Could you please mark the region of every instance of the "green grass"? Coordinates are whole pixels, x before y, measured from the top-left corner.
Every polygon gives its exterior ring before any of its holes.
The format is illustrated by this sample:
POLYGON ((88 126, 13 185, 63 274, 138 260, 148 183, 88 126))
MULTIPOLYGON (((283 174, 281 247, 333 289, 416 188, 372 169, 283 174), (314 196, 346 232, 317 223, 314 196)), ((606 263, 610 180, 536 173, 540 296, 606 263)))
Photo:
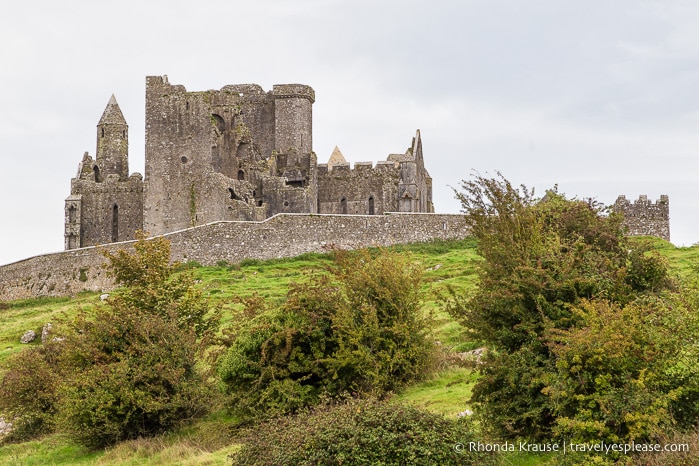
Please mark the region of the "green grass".
MULTIPOLYGON (((219 410, 191 426, 154 438, 123 442, 105 451, 91 452, 76 446, 63 436, 53 435, 36 441, 0 446, 0 465, 211 465, 226 464, 226 456, 237 449, 232 440, 234 420, 228 418, 224 411, 219 410)), ((330 263, 330 256, 322 254, 305 254, 299 257, 265 261, 249 260, 237 265, 221 262, 215 267, 203 267, 190 263, 182 267, 192 271, 206 295, 214 302, 223 305, 225 322, 232 319, 235 297, 247 297, 257 294, 272 300, 283 301, 291 283, 312 279, 313 273, 322 273, 330 263)), ((475 252, 475 243, 471 240, 424 243, 393 248, 424 270, 425 311, 432 313, 437 323, 436 336, 446 350, 463 351, 479 346, 477 342, 465 342, 464 329, 441 309, 440 300, 450 286, 461 291, 473 290, 477 286, 476 271, 480 259, 475 252)), ((0 303, 0 376, 5 358, 25 347, 18 340, 25 331, 31 329, 40 334, 41 327, 48 322, 56 323, 62 318, 70 318, 80 309, 89 309, 100 304, 98 294, 86 293, 73 298, 42 298, 0 303)), ((467 368, 453 367, 434 374, 429 378, 405 389, 397 395, 398 400, 451 417, 469 408, 469 400, 478 372, 467 368)), ((694 281, 699 265, 699 246, 688 248, 676 248, 666 241, 650 238, 633 241, 649 241, 653 248, 668 259, 675 277, 694 281)), ((503 464, 522 465, 556 464, 556 456, 518 453, 504 455, 503 464)))
POLYGON ((450 417, 456 417, 460 413, 470 408, 469 400, 472 388, 477 379, 476 371, 466 368, 454 368, 437 373, 426 380, 409 387, 398 395, 398 400, 450 417))

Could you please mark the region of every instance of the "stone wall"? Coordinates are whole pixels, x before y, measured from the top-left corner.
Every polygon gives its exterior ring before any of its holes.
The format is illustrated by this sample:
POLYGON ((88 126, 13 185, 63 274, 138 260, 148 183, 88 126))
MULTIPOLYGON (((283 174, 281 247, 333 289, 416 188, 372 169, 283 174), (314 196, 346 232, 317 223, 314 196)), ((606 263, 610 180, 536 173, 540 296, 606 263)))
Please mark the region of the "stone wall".
POLYGON ((646 195, 641 195, 638 200, 632 203, 622 195, 618 197, 613 207, 614 211, 623 215, 624 219, 624 225, 627 230, 627 234, 631 236, 655 236, 670 241, 669 210, 669 199, 667 195, 661 195, 659 200, 656 202, 649 201, 646 195))
POLYGON ((354 164, 354 169, 350 169, 350 163, 341 163, 330 167, 326 164, 318 164, 318 213, 377 214, 398 211, 398 187, 400 180, 400 163, 389 161, 379 162, 374 169, 371 162, 359 162, 354 164))
MULTIPOLYGON (((291 257, 308 252, 327 252, 330 247, 349 249, 372 246, 388 246, 396 244, 428 241, 436 239, 459 239, 467 237, 469 232, 463 216, 456 214, 396 214, 383 215, 338 215, 280 214, 261 222, 216 222, 163 235, 170 240, 172 247, 172 260, 177 261, 196 261, 210 266, 221 260, 236 263, 246 258, 265 259, 291 257)), ((103 247, 90 247, 34 257, 0 267, 0 300, 10 300, 38 296, 55 296, 70 295, 83 291, 108 291, 113 285, 102 266, 105 262, 101 249, 113 250, 130 246, 133 242, 110 243, 103 247)))

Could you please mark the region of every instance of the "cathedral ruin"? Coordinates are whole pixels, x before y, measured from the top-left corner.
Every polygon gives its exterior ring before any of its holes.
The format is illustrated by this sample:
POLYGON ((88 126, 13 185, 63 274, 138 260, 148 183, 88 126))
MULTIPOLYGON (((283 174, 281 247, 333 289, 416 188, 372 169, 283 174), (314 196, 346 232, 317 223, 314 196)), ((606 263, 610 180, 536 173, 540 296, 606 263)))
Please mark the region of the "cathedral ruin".
POLYGON ((219 90, 189 92, 183 86, 170 84, 165 76, 148 76, 146 80, 146 123, 145 178, 137 173, 129 174, 128 153, 128 125, 113 95, 97 125, 97 145, 94 159, 86 152, 71 183, 71 193, 65 202, 65 249, 132 240, 137 229, 158 235, 219 221, 260 221, 280 213, 377 215, 389 212, 433 213, 432 180, 425 167, 419 129, 406 152, 391 155, 374 165, 370 162, 355 163, 352 169, 336 147, 327 163, 318 163, 312 145, 312 108, 316 95, 310 86, 298 84, 275 85, 267 92, 255 84, 228 85, 219 90))

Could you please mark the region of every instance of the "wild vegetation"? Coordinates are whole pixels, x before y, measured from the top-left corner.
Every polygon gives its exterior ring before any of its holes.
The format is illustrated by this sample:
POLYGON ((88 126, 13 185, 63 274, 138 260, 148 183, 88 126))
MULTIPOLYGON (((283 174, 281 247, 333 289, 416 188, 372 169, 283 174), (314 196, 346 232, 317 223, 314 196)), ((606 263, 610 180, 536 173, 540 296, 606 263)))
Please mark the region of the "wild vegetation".
POLYGON ((569 199, 553 190, 541 198, 500 178, 473 177, 458 193, 475 236, 467 241, 402 246, 392 249, 305 255, 297 258, 202 267, 193 263, 170 266, 166 243, 140 241, 134 254, 120 253, 106 257, 121 288, 103 302, 93 293, 71 299, 35 299, 0 304, 0 414, 15 425, 0 447, 1 464, 431 464, 595 464, 614 463, 691 464, 692 457, 682 453, 633 455, 588 453, 488 452, 483 445, 554 444, 697 443, 695 427, 699 410, 696 272, 699 248, 675 248, 660 239, 625 239, 618 218, 603 211, 593 202, 569 199), (20 348, 19 335, 50 321, 54 324, 50 340, 20 348), (465 352, 486 346, 477 356, 465 352), (471 409, 476 415, 456 417, 471 409), (469 442, 483 447, 472 451, 469 442))

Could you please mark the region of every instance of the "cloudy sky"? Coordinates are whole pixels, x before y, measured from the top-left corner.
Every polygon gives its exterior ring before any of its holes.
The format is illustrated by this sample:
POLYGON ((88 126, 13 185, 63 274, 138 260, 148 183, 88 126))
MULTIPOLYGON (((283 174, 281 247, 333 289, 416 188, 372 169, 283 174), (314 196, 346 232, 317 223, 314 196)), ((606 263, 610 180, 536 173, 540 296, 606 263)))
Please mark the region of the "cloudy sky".
POLYGON ((540 193, 556 184, 568 196, 591 197, 610 205, 620 193, 629 197, 670 195, 672 241, 679 246, 699 242, 699 4, 694 0, 435 0, 427 1, 309 0, 210 0, 203 2, 176 0, 63 0, 5 1, 0 24, 0 264, 63 249, 63 205, 84 150, 95 154, 96 124, 113 92, 129 124, 131 171, 143 172, 145 75, 162 75, 192 91, 220 88, 227 84, 257 83, 269 90, 274 83, 305 83, 315 88, 314 150, 324 162, 337 144, 349 162, 383 160, 389 154, 406 150, 416 129, 421 129, 426 164, 433 178, 436 211, 448 213, 460 210, 451 189, 474 170, 484 174, 499 170, 512 182, 533 187, 540 193))

